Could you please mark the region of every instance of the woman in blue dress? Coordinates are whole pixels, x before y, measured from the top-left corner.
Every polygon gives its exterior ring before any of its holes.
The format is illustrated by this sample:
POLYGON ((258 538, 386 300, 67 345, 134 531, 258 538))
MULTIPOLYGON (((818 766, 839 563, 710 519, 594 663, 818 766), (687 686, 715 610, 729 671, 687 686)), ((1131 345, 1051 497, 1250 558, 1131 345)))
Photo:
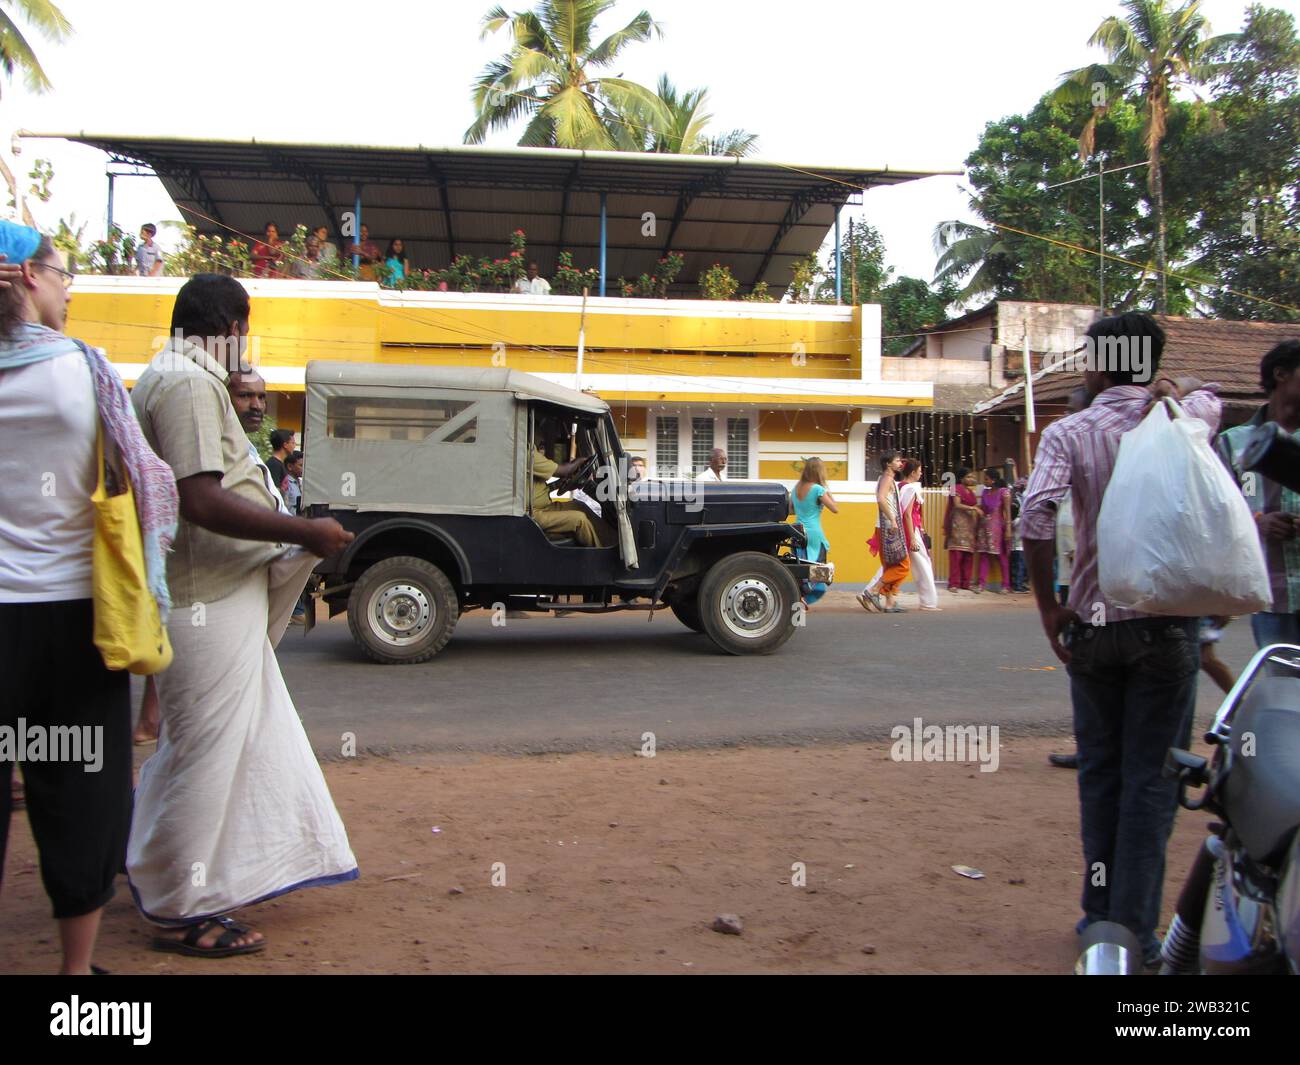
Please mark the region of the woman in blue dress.
MULTIPOLYGON (((802 559, 820 562, 826 562, 829 548, 821 524, 821 511, 823 507, 833 513, 838 513, 837 503, 826 487, 824 464, 819 457, 806 459, 800 480, 791 493, 791 506, 796 519, 803 527, 807 540, 806 546, 796 550, 796 555, 802 559)), ((802 600, 807 607, 816 603, 827 591, 826 583, 803 581, 802 586, 802 600)))

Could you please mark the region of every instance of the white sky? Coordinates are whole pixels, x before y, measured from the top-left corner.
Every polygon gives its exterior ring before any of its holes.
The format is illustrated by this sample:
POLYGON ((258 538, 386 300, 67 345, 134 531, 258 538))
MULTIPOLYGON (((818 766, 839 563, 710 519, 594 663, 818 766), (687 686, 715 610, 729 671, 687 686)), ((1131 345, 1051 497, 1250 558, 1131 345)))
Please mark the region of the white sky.
MULTIPOLYGON (((439 0, 358 3, 354 0, 118 0, 59 0, 77 34, 61 46, 29 34, 55 91, 32 97, 17 79, 0 97, 0 131, 121 133, 392 145, 457 144, 473 118, 468 89, 486 62, 508 48, 504 34, 478 41, 478 25, 490 0, 439 0)), ((680 88, 708 87, 717 131, 742 127, 760 134, 759 158, 802 165, 833 164, 960 170, 986 122, 1026 110, 1069 69, 1096 59, 1085 43, 1101 20, 1120 11, 1118 0, 908 0, 756 0, 743 4, 713 0, 623 0, 596 25, 608 34, 644 7, 664 25, 664 39, 629 46, 616 72, 650 86, 666 70, 680 88)), ((929 279, 935 266, 930 234, 942 219, 969 217, 959 177, 937 177, 867 193, 861 211, 885 236, 889 262, 904 273, 929 279)), ((107 190, 103 153, 64 141, 25 141, 19 163, 24 174, 36 157, 53 160, 55 199, 29 205, 44 229, 68 214, 90 222, 87 237, 103 236, 107 190)), ((124 178, 117 181, 115 219, 126 228, 180 216, 155 179, 124 178)), ((1240 29, 1246 0, 1203 0, 1214 33, 1240 29)), ((1296 0, 1275 0, 1269 5, 1300 13, 1296 0)), ((507 10, 525 10, 530 0, 505 0, 507 10)), ((513 145, 519 131, 491 142, 513 145)))

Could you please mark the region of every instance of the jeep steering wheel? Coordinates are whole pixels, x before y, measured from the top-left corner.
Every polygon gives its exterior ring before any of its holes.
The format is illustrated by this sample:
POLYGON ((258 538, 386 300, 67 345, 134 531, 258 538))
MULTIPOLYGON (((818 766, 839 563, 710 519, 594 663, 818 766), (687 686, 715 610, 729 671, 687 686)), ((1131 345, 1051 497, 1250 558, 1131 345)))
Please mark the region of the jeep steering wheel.
POLYGON ((569 494, 576 488, 585 486, 599 461, 599 456, 594 454, 584 459, 581 464, 568 475, 560 478, 550 485, 550 491, 557 494, 569 494))

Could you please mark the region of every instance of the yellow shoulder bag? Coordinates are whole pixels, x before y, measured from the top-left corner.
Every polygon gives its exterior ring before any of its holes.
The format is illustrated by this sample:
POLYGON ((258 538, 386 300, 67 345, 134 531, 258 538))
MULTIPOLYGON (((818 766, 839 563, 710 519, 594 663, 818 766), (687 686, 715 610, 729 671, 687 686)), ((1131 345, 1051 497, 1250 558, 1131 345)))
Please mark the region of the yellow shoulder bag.
POLYGON ((173 651, 156 602, 148 588, 141 530, 129 477, 123 474, 114 478, 126 488, 118 494, 107 494, 103 428, 101 423, 97 435, 97 485, 92 497, 95 515, 93 563, 94 639, 107 668, 145 676, 165 670, 172 662, 173 651))

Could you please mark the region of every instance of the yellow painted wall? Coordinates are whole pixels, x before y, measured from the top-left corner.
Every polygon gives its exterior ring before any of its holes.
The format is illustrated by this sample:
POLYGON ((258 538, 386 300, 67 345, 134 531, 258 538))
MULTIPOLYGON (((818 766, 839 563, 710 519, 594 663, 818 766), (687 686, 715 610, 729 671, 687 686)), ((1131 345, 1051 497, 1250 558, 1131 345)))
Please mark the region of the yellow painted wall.
MULTIPOLYGON (((802 475, 803 463, 794 460, 772 459, 762 459, 759 464, 759 477, 763 479, 786 480, 796 479, 802 475)), ((837 461, 823 459, 827 480, 834 481, 847 479, 847 460, 837 461)), ((767 442, 764 437, 763 442, 767 442)))
MULTIPOLYGON (((373 297, 353 291, 335 298, 253 296, 250 321, 262 361, 270 365, 300 366, 313 359, 376 361, 395 364, 492 365, 493 344, 503 345, 508 366, 530 372, 572 372, 575 368, 579 315, 573 313, 429 303, 380 305, 377 287, 373 297)), ((703 376, 758 377, 859 378, 860 345, 852 323, 805 320, 794 314, 786 320, 644 314, 588 314, 585 364, 592 373, 668 371, 703 376), (796 361, 790 357, 795 344, 803 345, 804 357, 796 361)), ((115 361, 144 362, 161 347, 168 335, 174 297, 130 291, 77 291, 74 286, 67 331, 105 349, 115 361)))

